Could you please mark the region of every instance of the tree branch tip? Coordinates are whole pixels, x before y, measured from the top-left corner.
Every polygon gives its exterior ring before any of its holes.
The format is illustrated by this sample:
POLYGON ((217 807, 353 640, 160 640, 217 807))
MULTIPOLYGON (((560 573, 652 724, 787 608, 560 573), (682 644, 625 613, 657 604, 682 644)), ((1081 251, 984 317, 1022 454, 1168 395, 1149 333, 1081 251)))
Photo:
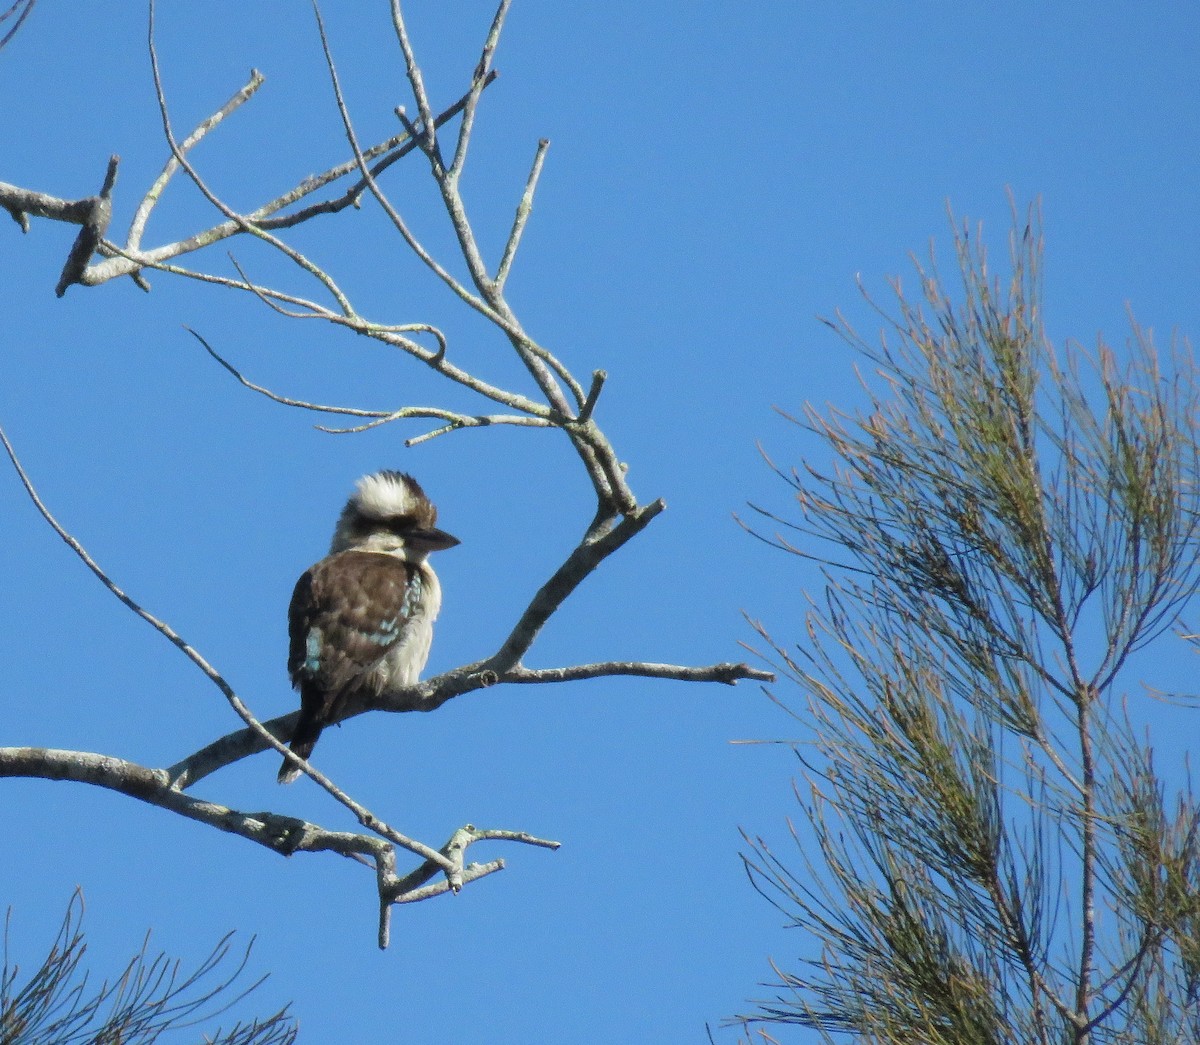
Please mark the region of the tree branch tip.
POLYGON ((585 423, 590 420, 599 396, 607 379, 607 372, 602 369, 593 370, 591 386, 575 420, 576 423, 585 423))
POLYGON ((405 106, 401 105, 396 107, 393 111, 412 140, 419 145, 422 139, 421 135, 408 116, 405 106))
POLYGON ((777 681, 775 673, 767 670, 754 668, 745 663, 733 663, 725 662, 706 669, 710 674, 710 681, 715 681, 731 686, 736 686, 741 680, 749 680, 765 683, 777 681))
POLYGON ((227 369, 231 371, 236 376, 241 376, 219 355, 215 351, 203 336, 199 334, 196 330, 186 324, 181 324, 184 330, 193 336, 211 356, 227 369))

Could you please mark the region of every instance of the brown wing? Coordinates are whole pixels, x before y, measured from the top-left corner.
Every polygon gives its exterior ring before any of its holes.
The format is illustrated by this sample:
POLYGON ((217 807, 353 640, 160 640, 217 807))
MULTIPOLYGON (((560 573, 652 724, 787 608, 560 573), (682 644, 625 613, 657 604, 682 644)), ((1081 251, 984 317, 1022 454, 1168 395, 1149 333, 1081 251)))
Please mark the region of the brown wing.
MULTIPOLYGON (((301 712, 289 746, 296 754, 308 759, 324 727, 337 718, 341 703, 370 677, 371 670, 403 637, 405 627, 422 594, 416 569, 388 554, 347 551, 324 559, 302 575, 295 586, 289 608, 289 675, 301 695, 301 712)), ((285 758, 278 775, 280 783, 290 783, 300 772, 285 758)))
POLYGON ((319 697, 323 711, 362 680, 363 676, 401 639, 411 608, 409 594, 413 568, 391 555, 348 550, 320 561, 298 580, 289 607, 289 671, 293 684, 302 691, 302 707, 319 697))

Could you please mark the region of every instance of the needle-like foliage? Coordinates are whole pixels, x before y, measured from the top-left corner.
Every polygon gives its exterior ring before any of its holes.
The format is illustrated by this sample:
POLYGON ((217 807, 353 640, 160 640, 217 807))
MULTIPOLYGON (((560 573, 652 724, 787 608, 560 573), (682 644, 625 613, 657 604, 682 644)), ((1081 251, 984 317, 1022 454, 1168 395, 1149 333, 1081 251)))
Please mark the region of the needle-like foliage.
POLYGON ((247 986, 238 982, 246 970, 249 948, 238 958, 232 949, 232 934, 225 936, 193 971, 185 972, 180 963, 161 953, 152 957, 145 946, 132 958, 116 979, 91 986, 83 961, 87 948, 81 922, 84 904, 78 891, 70 902, 54 942, 38 967, 26 975, 10 954, 7 925, 0 979, 0 1045, 149 1045, 160 1040, 200 1040, 211 1045, 289 1045, 297 1039, 296 1022, 285 1009, 267 1017, 201 1031, 240 1003, 262 983, 262 978, 247 986), (183 1039, 175 1034, 191 1030, 183 1039))
POLYGON ((1127 698, 1134 653, 1154 640, 1183 652, 1173 629, 1200 582, 1199 395, 1191 358, 1181 347, 1162 357, 1136 327, 1127 352, 1050 347, 1041 323, 1039 225, 1033 217, 1010 237, 1011 274, 1003 282, 990 273, 985 249, 964 229, 955 236, 961 287, 949 289, 933 264, 917 267, 920 295, 907 297, 898 282, 881 343, 868 342, 841 317, 832 325, 870 363, 867 409, 852 415, 808 408, 795 422, 820 439, 832 462, 776 471, 794 488, 798 513, 786 517, 761 510, 769 542, 822 565, 826 588, 812 603, 802 641, 790 648, 764 637, 807 700, 800 716, 816 739, 799 750, 806 773, 800 799, 811 831, 795 830, 801 868, 753 838, 745 861, 752 880, 812 941, 808 957, 778 973, 777 992, 746 1019, 808 1025, 831 1039, 939 1045, 1200 1042, 1200 853, 1197 806, 1189 791, 1169 799, 1147 741, 1137 739, 1127 698))

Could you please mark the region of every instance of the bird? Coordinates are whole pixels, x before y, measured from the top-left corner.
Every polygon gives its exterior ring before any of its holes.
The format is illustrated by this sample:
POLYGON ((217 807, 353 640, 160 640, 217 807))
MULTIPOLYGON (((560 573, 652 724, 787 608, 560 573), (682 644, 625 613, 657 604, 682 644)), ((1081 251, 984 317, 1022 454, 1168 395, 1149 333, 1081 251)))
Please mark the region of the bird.
MULTIPOLYGON (((294 753, 308 760, 323 729, 338 719, 348 700, 359 695, 387 695, 415 683, 427 660, 432 642, 432 625, 440 610, 442 595, 439 579, 427 560, 430 553, 459 545, 459 540, 436 526, 437 509, 414 478, 400 471, 382 470, 359 478, 338 519, 328 555, 309 568, 297 581, 288 608, 289 651, 288 670, 294 688, 300 692, 300 715, 289 746, 294 753)), ((277 776, 280 783, 291 783, 302 773, 286 756, 277 776)))

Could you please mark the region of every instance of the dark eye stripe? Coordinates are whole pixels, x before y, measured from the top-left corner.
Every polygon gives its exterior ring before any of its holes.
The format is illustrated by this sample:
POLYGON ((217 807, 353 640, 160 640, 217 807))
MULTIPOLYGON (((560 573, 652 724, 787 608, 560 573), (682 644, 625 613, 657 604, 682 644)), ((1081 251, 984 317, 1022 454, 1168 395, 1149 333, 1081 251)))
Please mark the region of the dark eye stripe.
POLYGON ((383 530, 402 535, 407 533, 419 525, 418 521, 415 517, 406 515, 390 517, 386 519, 376 519, 363 517, 354 521, 351 532, 356 537, 365 537, 372 533, 383 530))
POLYGON ((393 532, 399 534, 407 533, 417 526, 417 520, 412 516, 399 516, 391 518, 386 521, 387 528, 393 532))

